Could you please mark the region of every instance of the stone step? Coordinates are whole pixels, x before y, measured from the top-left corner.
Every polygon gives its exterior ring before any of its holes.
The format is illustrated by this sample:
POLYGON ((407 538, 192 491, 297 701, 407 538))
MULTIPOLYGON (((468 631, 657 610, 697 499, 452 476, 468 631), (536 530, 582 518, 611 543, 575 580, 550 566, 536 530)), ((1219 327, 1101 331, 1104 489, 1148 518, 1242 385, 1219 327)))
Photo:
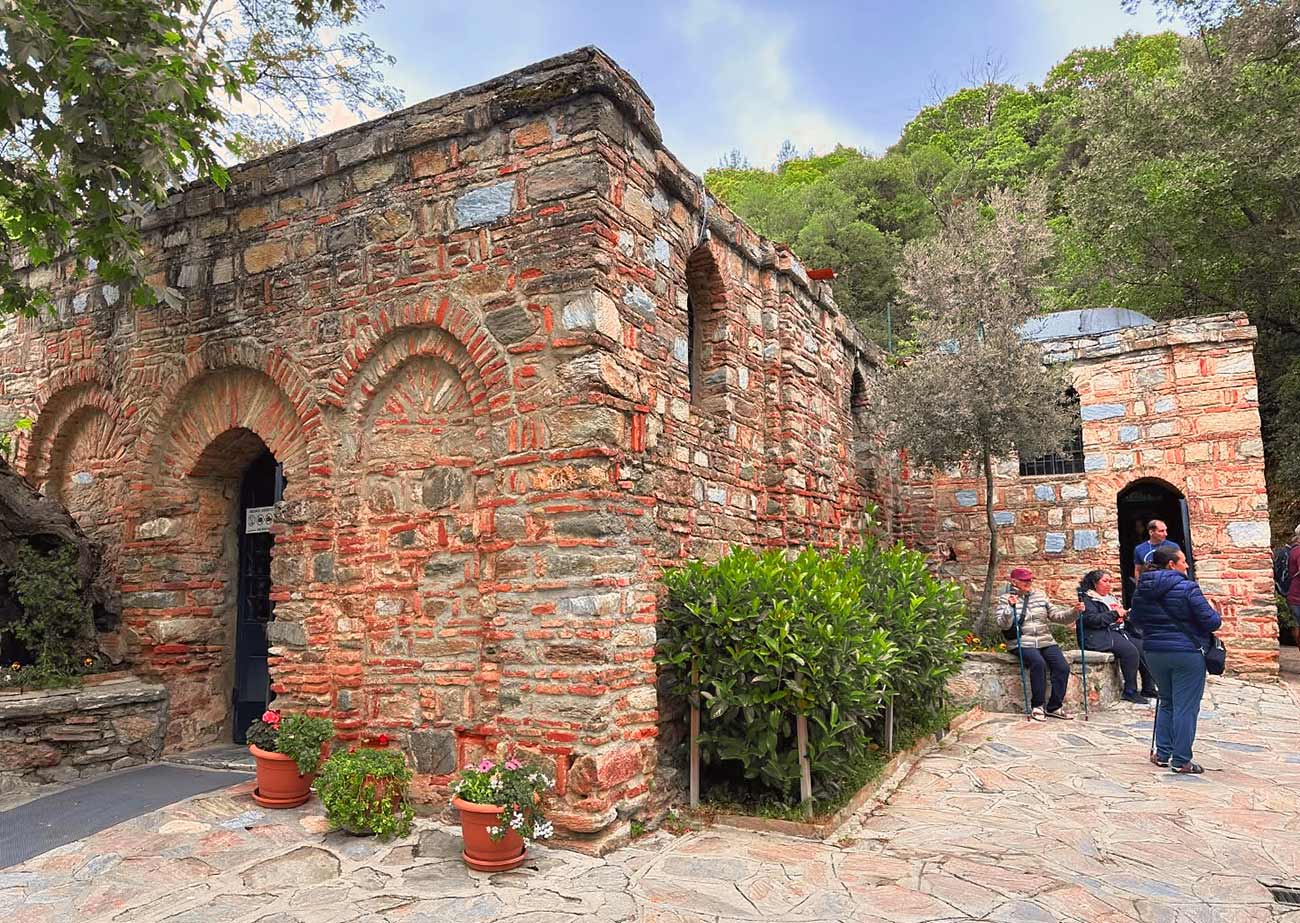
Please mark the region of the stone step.
POLYGON ((255 772, 255 761, 247 746, 230 743, 211 746, 186 752, 170 754, 164 757, 164 762, 180 765, 214 769, 255 772))

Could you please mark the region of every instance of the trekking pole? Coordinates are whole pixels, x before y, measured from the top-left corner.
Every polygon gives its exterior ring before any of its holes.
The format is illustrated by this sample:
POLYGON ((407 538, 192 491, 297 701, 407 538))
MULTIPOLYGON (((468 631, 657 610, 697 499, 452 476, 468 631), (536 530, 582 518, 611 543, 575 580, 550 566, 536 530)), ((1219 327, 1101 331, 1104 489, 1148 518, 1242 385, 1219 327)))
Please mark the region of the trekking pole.
POLYGON ((1154 757, 1156 754, 1156 725, 1158 721, 1158 715, 1160 704, 1159 696, 1157 697, 1153 717, 1153 724, 1150 748, 1150 754, 1154 757))
MULTIPOLYGON (((1016 646, 1019 663, 1025 714, 1027 720, 1031 720, 1031 710, 1026 670, 1023 658, 1023 652, 1021 642, 1021 618, 1016 618, 1015 607, 1012 605, 1013 622, 1016 632, 1016 646)), ((1022 616, 1027 603, 1027 598, 1022 605, 1022 616)))
POLYGON ((1083 704, 1083 718, 1085 722, 1089 720, 1089 693, 1087 681, 1086 652, 1082 634, 1083 626, 1081 613, 1076 623, 1076 639, 1078 643, 1081 657, 1081 665, 1083 704))

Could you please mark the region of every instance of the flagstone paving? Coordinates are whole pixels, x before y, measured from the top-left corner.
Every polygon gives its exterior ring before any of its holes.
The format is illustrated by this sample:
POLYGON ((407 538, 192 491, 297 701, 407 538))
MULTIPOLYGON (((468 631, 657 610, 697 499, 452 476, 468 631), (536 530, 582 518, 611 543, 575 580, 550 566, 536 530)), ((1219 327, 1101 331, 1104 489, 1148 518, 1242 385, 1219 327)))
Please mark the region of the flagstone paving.
POLYGON ((425 822, 406 840, 385 844, 328 831, 316 803, 294 811, 263 812, 241 786, 170 806, 0 872, 0 918, 12 923, 74 920, 185 923, 459 923, 575 923, 580 920, 663 923, 735 923, 739 921, 1080 921, 1084 923, 1247 923, 1277 919, 1282 910, 1263 883, 1293 881, 1300 873, 1300 753, 1296 753, 1297 699, 1294 688, 1224 681, 1212 685, 1202 722, 1197 758, 1223 771, 1178 778, 1146 762, 1151 711, 1128 707, 1083 721, 1038 723, 1003 716, 973 728, 924 760, 881 810, 853 820, 824 843, 715 827, 677 837, 659 832, 599 860, 563 850, 538 848, 526 868, 493 876, 471 874, 460 863, 458 839, 448 827, 425 822))

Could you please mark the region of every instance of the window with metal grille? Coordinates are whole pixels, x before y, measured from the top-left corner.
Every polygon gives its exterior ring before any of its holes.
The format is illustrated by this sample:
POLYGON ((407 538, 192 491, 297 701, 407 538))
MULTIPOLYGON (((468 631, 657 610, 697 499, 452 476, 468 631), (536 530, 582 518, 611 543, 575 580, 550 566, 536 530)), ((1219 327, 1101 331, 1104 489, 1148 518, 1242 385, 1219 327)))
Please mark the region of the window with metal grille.
POLYGON ((1071 409, 1074 416, 1075 426, 1071 444, 1067 452, 1054 452, 1032 459, 1021 458, 1019 464, 1021 477, 1061 475, 1080 473, 1084 471, 1084 445, 1079 396, 1073 388, 1068 388, 1063 402, 1071 409))

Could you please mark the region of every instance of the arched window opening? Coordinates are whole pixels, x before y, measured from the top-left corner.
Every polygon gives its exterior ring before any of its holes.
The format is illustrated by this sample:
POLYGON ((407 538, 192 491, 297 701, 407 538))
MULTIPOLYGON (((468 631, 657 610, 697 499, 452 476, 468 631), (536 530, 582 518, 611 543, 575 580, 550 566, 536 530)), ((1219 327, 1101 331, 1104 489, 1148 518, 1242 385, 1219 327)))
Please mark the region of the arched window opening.
POLYGON ((726 365, 725 318, 726 288, 714 256, 707 245, 702 245, 693 252, 686 265, 686 331, 688 388, 691 403, 697 406, 711 399, 717 391, 725 386, 726 374, 713 374, 726 365))
POLYGON ((849 396, 848 411, 855 422, 860 423, 865 412, 867 403, 866 384, 865 379, 860 369, 855 368, 852 376, 849 396))
POLYGON ((700 379, 700 339, 697 327, 698 321, 698 313, 695 307, 695 300, 693 294, 688 293, 686 304, 686 329, 687 343, 688 385, 691 403, 697 403, 702 393, 702 383, 700 379))
POLYGON ((1021 476, 1050 476, 1082 473, 1085 469, 1084 447, 1082 421, 1079 396, 1075 388, 1069 387, 1064 395, 1063 402, 1072 415, 1074 426, 1071 444, 1066 452, 1054 452, 1032 459, 1020 458, 1019 468, 1021 476))

